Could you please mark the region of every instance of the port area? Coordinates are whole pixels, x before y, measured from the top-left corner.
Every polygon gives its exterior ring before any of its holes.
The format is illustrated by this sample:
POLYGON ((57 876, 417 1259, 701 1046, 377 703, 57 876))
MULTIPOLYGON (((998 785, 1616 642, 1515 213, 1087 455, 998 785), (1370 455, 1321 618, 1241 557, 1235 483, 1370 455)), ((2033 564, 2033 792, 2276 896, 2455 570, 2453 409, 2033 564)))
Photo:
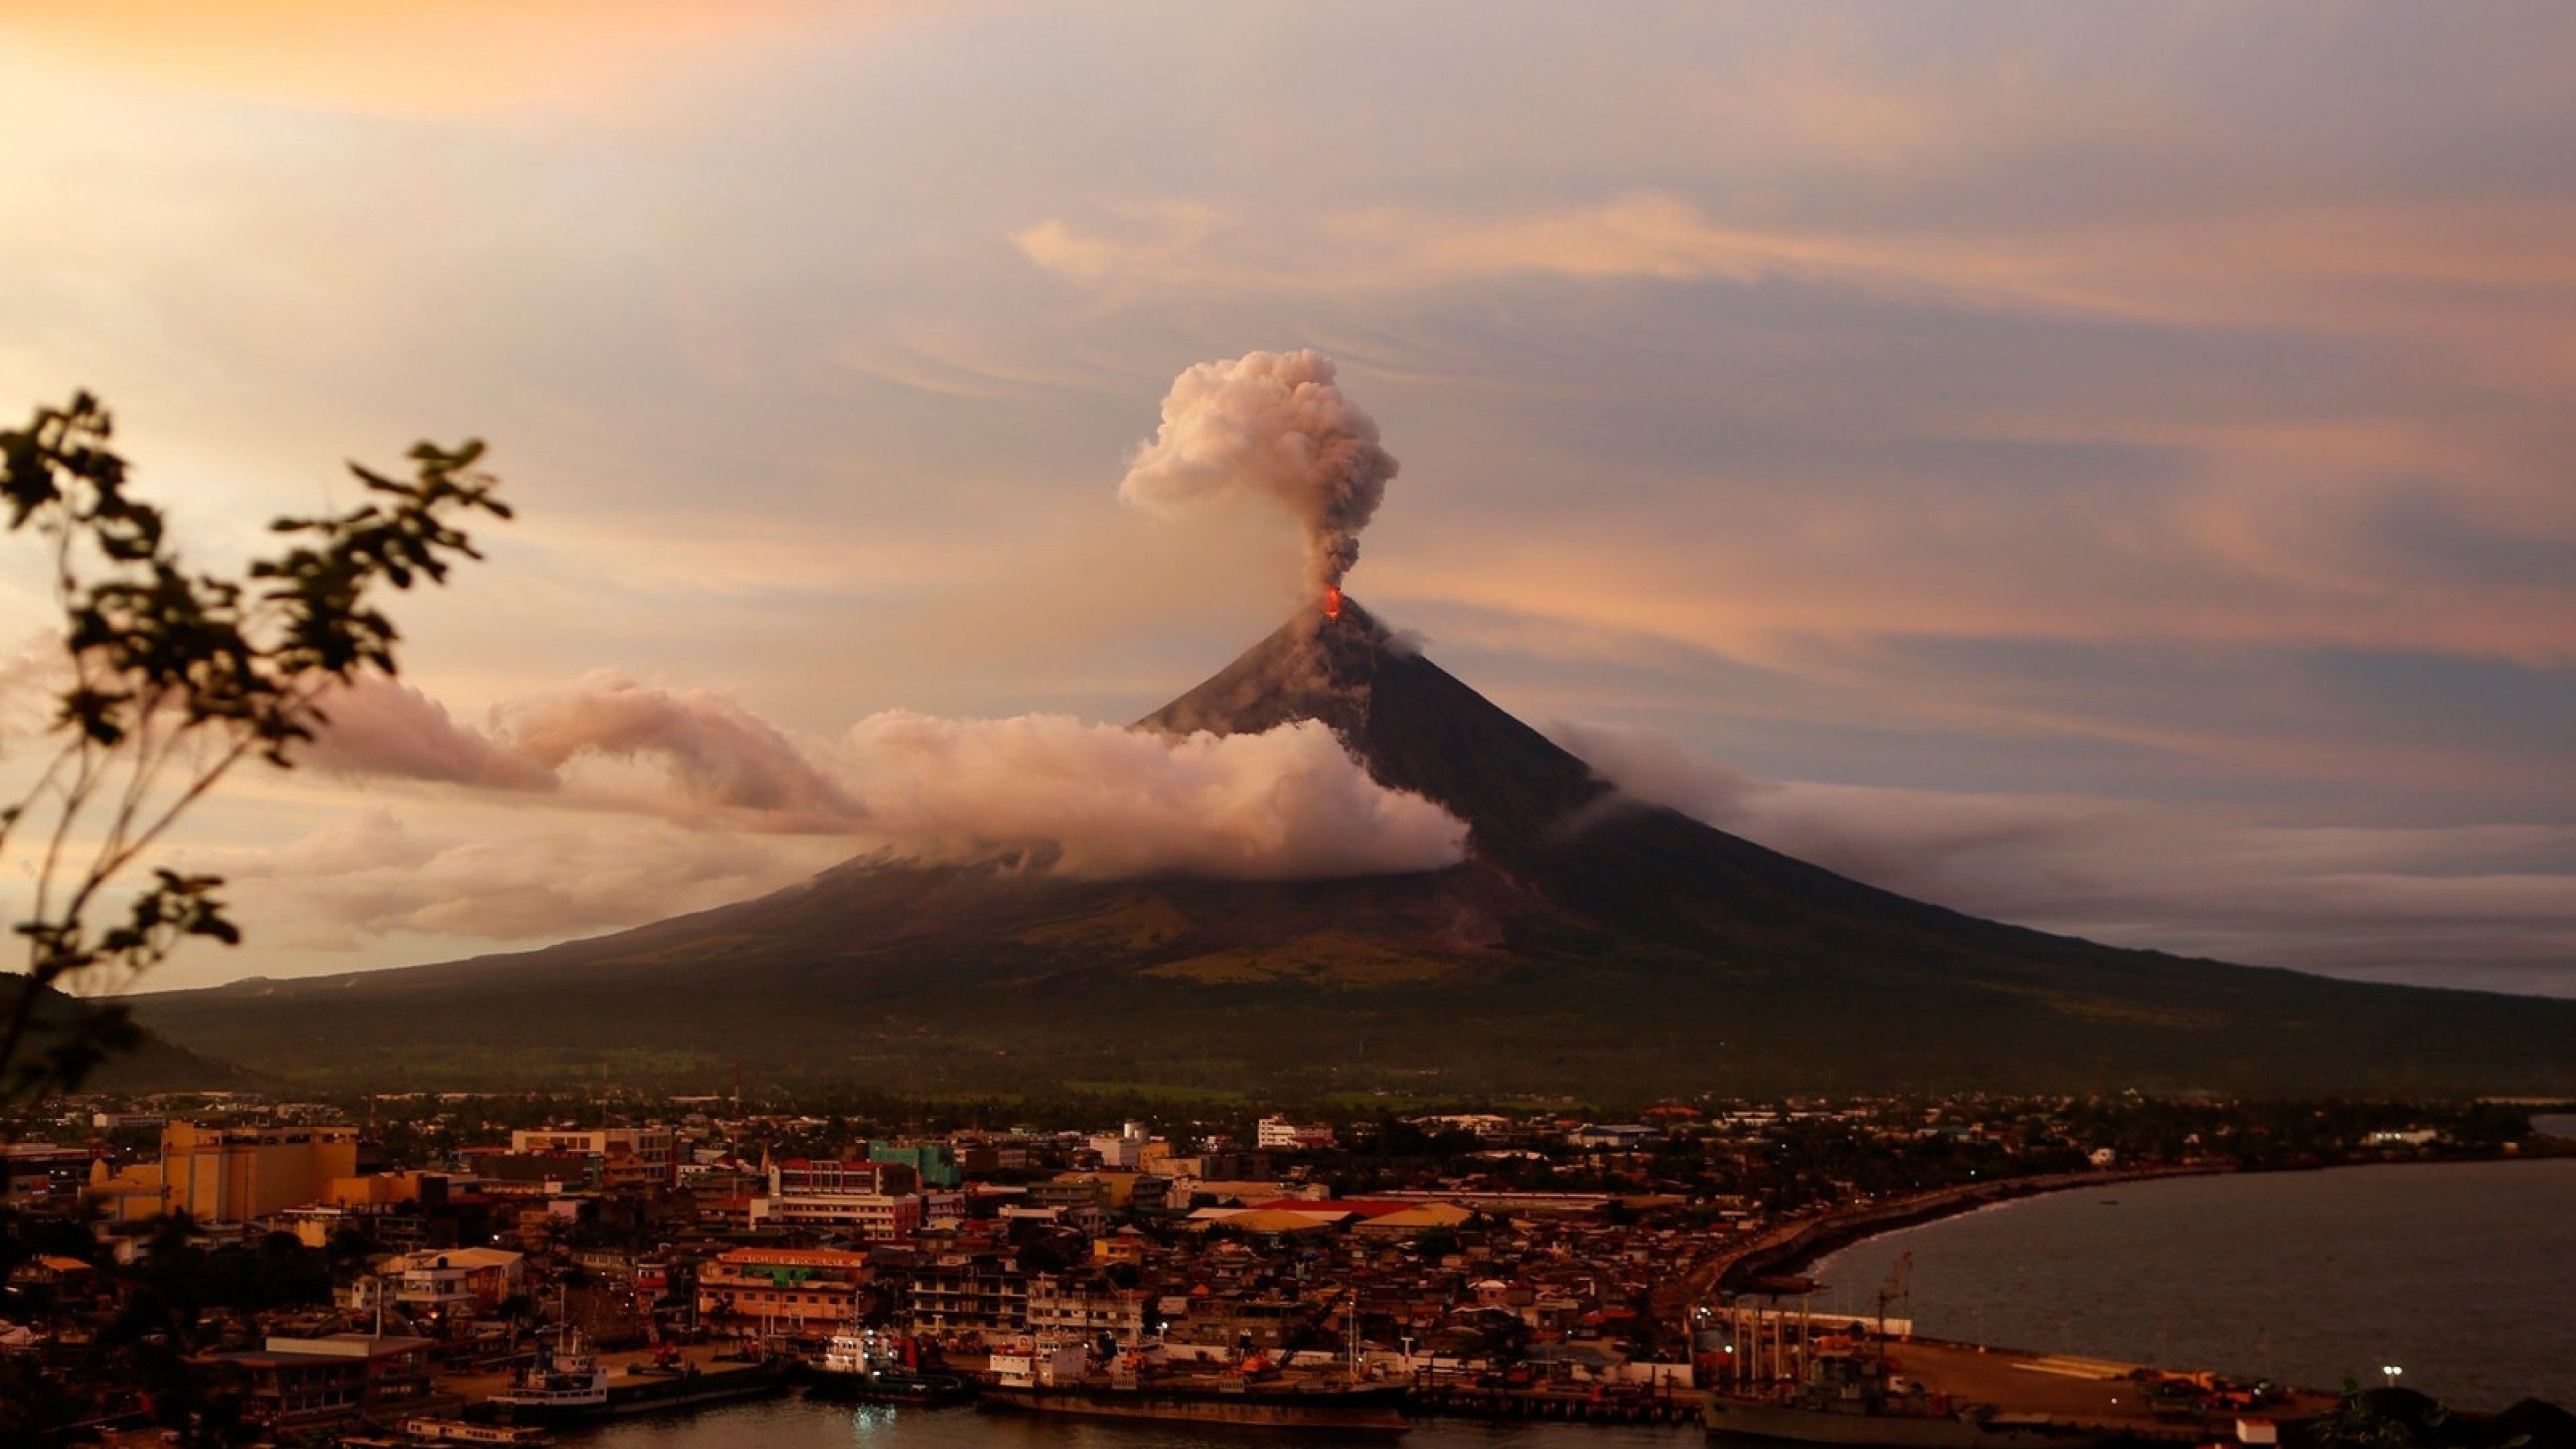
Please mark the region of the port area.
POLYGON ((1694 1390, 1629 1386, 1602 1388, 1515 1387, 1464 1380, 1427 1379, 1414 1385, 1407 1398, 1407 1410, 1413 1414, 1485 1419, 1529 1419, 1606 1424, 1688 1424, 1700 1421, 1703 1395, 1694 1390))
MULTIPOLYGON (((1899 1338, 1885 1344, 1888 1373, 1954 1405, 1990 1405, 1999 1419, 2035 1421, 2142 1443, 2196 1444, 2237 1440, 2237 1419, 2287 1424, 2332 1410, 2339 1401, 2335 1394, 2275 1387, 2259 1403, 2240 1408, 2152 1393, 2154 1384, 2187 1382, 2191 1376, 2130 1363, 1920 1338, 1899 1338)), ((1759 1400, 1761 1391, 1719 1388, 1720 1395, 1759 1400)))
MULTIPOLYGON (((666 1377, 692 1366, 705 1375, 724 1369, 743 1367, 744 1359, 723 1357, 734 1350, 727 1344, 708 1343, 678 1347, 671 1368, 657 1375, 654 1370, 660 1354, 667 1350, 648 1348, 597 1354, 599 1362, 610 1369, 612 1386, 649 1382, 655 1377, 666 1377), (630 1371, 639 1367, 647 1371, 639 1374, 630 1371)), ((438 1396, 454 1396, 467 1405, 480 1404, 506 1389, 520 1364, 515 1362, 503 1366, 433 1375, 433 1393, 438 1396)))

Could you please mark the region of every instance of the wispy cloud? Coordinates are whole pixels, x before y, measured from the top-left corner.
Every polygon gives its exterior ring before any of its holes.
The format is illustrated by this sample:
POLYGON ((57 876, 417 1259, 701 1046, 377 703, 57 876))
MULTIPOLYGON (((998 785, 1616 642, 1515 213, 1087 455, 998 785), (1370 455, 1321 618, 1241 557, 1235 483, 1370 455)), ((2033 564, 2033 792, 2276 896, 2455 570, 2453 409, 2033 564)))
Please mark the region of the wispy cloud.
POLYGON ((2351 827, 2268 823, 2251 810, 2196 810, 2076 796, 1987 794, 1762 780, 1652 730, 1558 725, 1557 738, 1624 791, 1876 885, 1987 916, 2119 944, 2351 975, 2405 975, 2447 967, 2458 982, 2497 989, 2576 994, 2576 827, 2525 825, 2351 827))

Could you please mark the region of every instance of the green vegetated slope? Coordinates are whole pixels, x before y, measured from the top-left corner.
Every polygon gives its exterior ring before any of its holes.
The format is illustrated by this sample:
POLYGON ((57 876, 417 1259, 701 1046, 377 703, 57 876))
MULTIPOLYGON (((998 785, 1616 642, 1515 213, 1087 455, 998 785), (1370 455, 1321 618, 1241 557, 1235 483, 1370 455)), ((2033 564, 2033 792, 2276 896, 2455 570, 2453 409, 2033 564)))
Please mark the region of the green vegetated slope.
POLYGON ((558 1080, 608 1069, 627 1082, 714 1083, 732 1072, 928 1093, 1039 1091, 1067 1081, 1307 1095, 1382 1088, 1421 1098, 1562 1092, 1610 1100, 1681 1093, 1965 1088, 2407 1092, 2576 1091, 2576 1003, 2366 984, 2111 948, 1968 917, 1863 885, 1609 790, 1579 761, 1398 642, 1354 604, 1333 620, 1310 611, 1139 727, 1240 733, 1303 717, 1328 722, 1381 781, 1436 799, 1471 826, 1471 859, 1441 872, 1327 881, 1063 880, 1025 856, 955 867, 858 860, 770 897, 546 950, 342 977, 262 982, 137 999, 146 1022, 201 1051, 295 1078, 423 1084, 558 1080))
MULTIPOLYGON (((131 1043, 107 1056, 81 1083, 87 1089, 145 1093, 165 1091, 245 1090, 273 1085, 259 1075, 224 1061, 213 1060, 175 1045, 150 1030, 142 1030, 131 1043)), ((85 1014, 104 1009, 103 1005, 44 987, 18 1060, 27 1065, 49 1059, 55 1048, 74 1037, 73 1029, 85 1014)), ((12 1011, 26 985, 25 976, 0 977, 0 1011, 12 1011)))

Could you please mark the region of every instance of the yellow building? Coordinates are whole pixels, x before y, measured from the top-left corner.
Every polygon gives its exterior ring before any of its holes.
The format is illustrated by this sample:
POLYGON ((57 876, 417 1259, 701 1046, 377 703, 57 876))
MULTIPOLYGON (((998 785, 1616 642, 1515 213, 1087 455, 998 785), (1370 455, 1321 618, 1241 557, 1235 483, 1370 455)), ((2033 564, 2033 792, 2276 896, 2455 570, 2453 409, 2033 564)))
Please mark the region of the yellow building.
POLYGON ((856 1317, 859 1290, 871 1277, 867 1254, 831 1250, 736 1248, 700 1265, 697 1277, 699 1315, 705 1320, 736 1325, 765 1324, 793 1332, 849 1323, 856 1317))
POLYGON ((335 1180, 355 1176, 357 1135, 355 1126, 212 1127, 177 1121, 164 1127, 160 1162, 135 1166, 113 1176, 94 1172, 89 1195, 115 1221, 133 1221, 168 1213, 184 1213, 201 1222, 247 1222, 323 1201, 335 1180))
POLYGON ((333 1179, 327 1186, 322 1200, 341 1208, 378 1208, 417 1202, 423 1198, 422 1174, 418 1172, 374 1173, 364 1177, 333 1179))

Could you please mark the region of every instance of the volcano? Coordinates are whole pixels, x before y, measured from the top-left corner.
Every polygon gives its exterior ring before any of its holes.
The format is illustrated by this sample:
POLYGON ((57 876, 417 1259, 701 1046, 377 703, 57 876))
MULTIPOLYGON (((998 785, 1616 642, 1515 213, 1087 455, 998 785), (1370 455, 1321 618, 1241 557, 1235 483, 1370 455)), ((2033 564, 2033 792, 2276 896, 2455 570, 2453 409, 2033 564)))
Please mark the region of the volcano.
POLYGON ((1023 853, 957 866, 860 859, 764 898, 542 950, 402 969, 139 996, 138 1018, 187 1047, 281 1076, 376 1085, 501 1085, 598 1077, 670 1086, 719 1082, 737 1066, 770 1079, 926 1094, 1246 1092, 1284 1098, 1380 1091, 1433 1100, 1547 1094, 1618 1100, 1701 1093, 2104 1089, 2428 1093, 2576 1091, 2576 1003, 2362 983, 2103 946, 1970 917, 1853 881, 1616 792, 1578 759, 1432 663, 1351 599, 1311 608, 1135 727, 1174 734, 1259 732, 1293 720, 1322 720, 1380 783, 1434 800, 1470 827, 1468 859, 1436 872, 1330 880, 1062 879, 1023 853))

